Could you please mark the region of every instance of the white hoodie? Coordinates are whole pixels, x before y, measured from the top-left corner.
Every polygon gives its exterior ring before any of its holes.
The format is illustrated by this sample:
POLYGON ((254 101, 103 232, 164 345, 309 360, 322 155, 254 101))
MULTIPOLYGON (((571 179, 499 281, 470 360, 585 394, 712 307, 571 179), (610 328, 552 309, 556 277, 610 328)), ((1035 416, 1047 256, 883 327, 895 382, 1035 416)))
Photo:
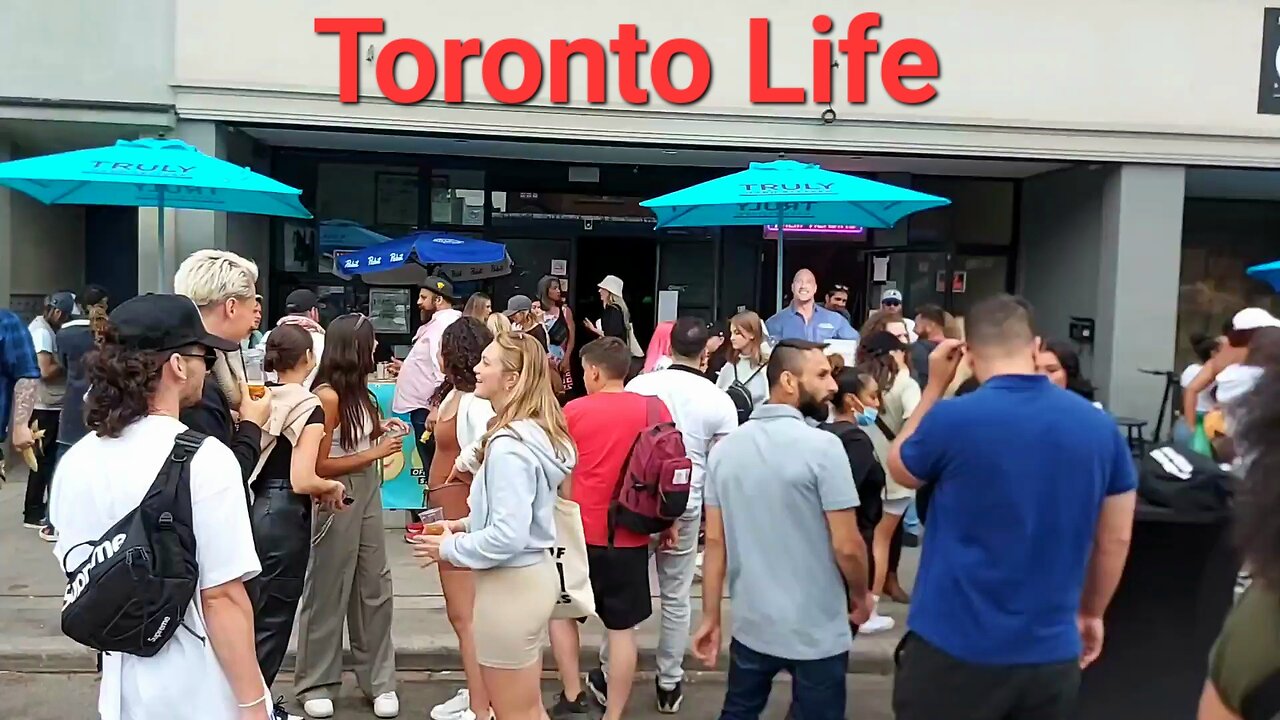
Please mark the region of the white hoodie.
POLYGON ((567 459, 558 459, 565 450, 553 448, 548 435, 532 420, 519 420, 490 439, 479 473, 472 482, 469 497, 470 515, 467 521, 468 531, 449 537, 441 546, 441 557, 454 565, 475 569, 530 566, 543 559, 556 542, 554 514, 556 498, 560 484, 568 476, 577 460, 572 452, 567 459))

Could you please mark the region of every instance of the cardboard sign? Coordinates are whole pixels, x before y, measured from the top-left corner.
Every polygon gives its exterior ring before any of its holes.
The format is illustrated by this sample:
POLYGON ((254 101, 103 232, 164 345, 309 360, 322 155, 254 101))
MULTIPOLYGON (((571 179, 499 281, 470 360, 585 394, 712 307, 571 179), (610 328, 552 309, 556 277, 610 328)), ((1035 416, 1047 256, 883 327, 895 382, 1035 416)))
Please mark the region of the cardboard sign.
MULTIPOLYGON (((426 508, 425 495, 427 484, 427 469, 423 467, 416 446, 416 438, 411 434, 403 437, 401 451, 381 460, 381 492, 383 508, 389 510, 411 509, 416 510, 426 508)), ((368 385, 377 402, 380 413, 385 418, 397 417, 409 424, 409 416, 392 412, 392 406, 395 390, 395 382, 372 382, 368 385)))

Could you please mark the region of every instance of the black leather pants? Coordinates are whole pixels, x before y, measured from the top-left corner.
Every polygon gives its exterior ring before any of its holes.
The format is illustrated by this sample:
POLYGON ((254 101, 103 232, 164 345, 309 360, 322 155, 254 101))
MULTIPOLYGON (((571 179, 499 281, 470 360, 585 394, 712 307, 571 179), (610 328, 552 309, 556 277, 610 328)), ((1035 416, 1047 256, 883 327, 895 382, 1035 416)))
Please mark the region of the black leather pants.
POLYGON ((288 480, 266 480, 255 484, 256 494, 251 511, 251 520, 255 543, 262 568, 260 574, 249 582, 247 587, 254 611, 256 649, 261 672, 268 685, 273 683, 286 654, 308 566, 311 543, 311 497, 293 493, 288 480))

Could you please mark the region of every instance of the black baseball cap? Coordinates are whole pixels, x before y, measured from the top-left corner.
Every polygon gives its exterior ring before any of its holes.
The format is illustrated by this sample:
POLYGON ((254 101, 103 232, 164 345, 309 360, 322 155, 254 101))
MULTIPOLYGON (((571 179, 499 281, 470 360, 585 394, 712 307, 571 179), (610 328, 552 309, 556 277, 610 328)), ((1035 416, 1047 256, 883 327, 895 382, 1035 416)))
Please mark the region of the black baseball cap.
POLYGON ((440 276, 433 275, 428 277, 421 283, 420 287, 426 289, 447 299, 456 301, 457 297, 453 285, 448 279, 440 276))
POLYGON ((308 312, 323 304, 317 294, 311 290, 306 288, 300 288, 293 291, 286 297, 285 306, 286 312, 292 314, 298 314, 308 312))
POLYGON ((206 330, 200 313, 190 298, 179 295, 149 293, 126 301, 116 308, 110 319, 120 345, 133 350, 158 352, 176 350, 193 344, 227 352, 238 350, 240 344, 211 334, 206 330))

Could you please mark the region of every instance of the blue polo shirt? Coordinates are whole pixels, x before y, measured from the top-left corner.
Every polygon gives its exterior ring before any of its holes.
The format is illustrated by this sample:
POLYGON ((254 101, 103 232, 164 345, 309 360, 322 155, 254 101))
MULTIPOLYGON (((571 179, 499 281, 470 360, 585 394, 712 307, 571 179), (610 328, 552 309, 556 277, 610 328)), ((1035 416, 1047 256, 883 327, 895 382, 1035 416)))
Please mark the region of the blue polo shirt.
POLYGON ((909 628, 931 644, 964 661, 995 666, 1063 662, 1078 658, 1082 649, 1075 620, 1101 505, 1106 497, 1135 490, 1136 472, 1131 454, 1112 417, 1074 393, 1058 388, 1040 375, 1007 375, 989 379, 975 393, 938 403, 922 420, 916 432, 902 445, 901 456, 907 470, 919 480, 937 485, 927 516, 926 537, 908 622, 909 628))
POLYGON ((766 321, 766 327, 772 339, 793 339, 823 342, 834 339, 858 340, 859 336, 845 317, 815 303, 811 320, 807 323, 802 315, 795 309, 794 305, 789 305, 766 321))

